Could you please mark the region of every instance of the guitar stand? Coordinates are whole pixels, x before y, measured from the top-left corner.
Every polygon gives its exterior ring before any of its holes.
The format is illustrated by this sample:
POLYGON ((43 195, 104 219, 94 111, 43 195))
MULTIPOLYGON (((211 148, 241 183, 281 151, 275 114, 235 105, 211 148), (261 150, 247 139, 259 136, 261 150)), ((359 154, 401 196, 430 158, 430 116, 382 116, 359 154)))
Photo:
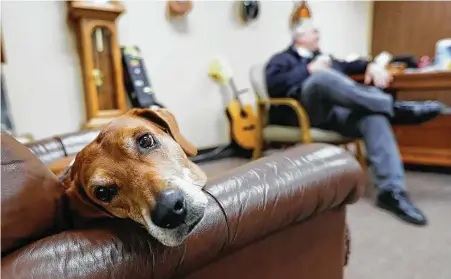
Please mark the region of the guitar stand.
POLYGON ((213 161, 227 158, 236 157, 244 158, 248 159, 252 157, 252 150, 244 150, 233 142, 231 144, 224 146, 219 147, 212 150, 208 152, 191 157, 190 160, 195 163, 201 163, 213 161))

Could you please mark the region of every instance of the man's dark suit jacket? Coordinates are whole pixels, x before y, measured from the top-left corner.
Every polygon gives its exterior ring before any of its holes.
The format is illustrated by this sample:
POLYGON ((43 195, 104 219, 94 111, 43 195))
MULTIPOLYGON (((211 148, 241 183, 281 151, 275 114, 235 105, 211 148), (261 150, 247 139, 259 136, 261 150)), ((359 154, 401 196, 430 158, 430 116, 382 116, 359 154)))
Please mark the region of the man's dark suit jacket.
MULTIPOLYGON (((311 75, 307 69, 307 64, 311 62, 312 58, 301 57, 292 45, 285 50, 272 56, 266 66, 265 73, 268 92, 271 98, 281 98, 285 97, 299 99, 303 82, 311 75)), ((297 121, 296 116, 291 109, 285 106, 272 106, 270 110, 270 121, 272 124, 291 125, 297 125, 297 121)), ((368 62, 363 60, 358 60, 350 62, 342 61, 332 58, 332 68, 348 75, 357 74, 361 74, 365 72, 368 62)), ((318 52, 314 53, 314 57, 322 53, 318 52)))

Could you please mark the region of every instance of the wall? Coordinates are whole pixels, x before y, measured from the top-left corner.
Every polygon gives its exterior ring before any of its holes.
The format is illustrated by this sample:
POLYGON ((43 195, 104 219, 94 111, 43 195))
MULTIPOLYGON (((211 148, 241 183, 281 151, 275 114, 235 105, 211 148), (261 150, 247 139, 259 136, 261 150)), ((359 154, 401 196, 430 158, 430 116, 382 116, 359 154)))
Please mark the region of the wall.
MULTIPOLYGON (((235 1, 195 1, 192 11, 184 22, 169 22, 165 17, 165 1, 126 1, 125 6, 127 11, 118 21, 120 43, 138 45, 142 50, 149 76, 160 102, 170 108, 179 121, 182 132, 197 146, 201 148, 228 143, 227 120, 224 113, 224 108, 230 96, 224 96, 219 86, 207 76, 208 63, 217 56, 225 57, 233 68, 238 88, 250 88, 248 69, 252 64, 265 61, 274 53, 289 45, 288 17, 293 6, 292 1, 261 1, 260 19, 248 26, 243 26, 237 21, 235 1)), ((66 7, 64 2, 2 2, 3 30, 8 63, 5 69, 6 79, 14 122, 19 133, 30 132, 37 138, 78 130, 84 119, 84 111, 80 68, 73 37, 65 25, 66 7)), ((322 34, 322 46, 324 50, 342 57, 352 52, 364 55, 368 53, 370 36, 368 27, 371 11, 371 2, 309 1, 313 16, 318 23, 322 34)), ((250 94, 245 97, 245 101, 252 102, 254 96, 250 94)))

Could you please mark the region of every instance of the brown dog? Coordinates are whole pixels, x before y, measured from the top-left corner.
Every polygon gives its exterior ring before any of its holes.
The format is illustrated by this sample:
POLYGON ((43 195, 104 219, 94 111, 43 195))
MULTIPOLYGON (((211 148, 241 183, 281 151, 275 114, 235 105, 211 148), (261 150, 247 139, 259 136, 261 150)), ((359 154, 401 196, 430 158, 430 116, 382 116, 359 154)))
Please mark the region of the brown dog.
POLYGON ((80 151, 63 177, 63 183, 67 188, 67 193, 70 198, 72 208, 85 218, 108 217, 130 218, 143 225, 152 236, 166 246, 179 245, 190 233, 203 217, 207 199, 201 188, 206 184, 206 175, 200 168, 189 160, 187 156, 194 156, 197 152, 196 148, 181 135, 176 121, 173 115, 165 109, 133 109, 122 116, 114 120, 100 132, 96 139, 80 151))

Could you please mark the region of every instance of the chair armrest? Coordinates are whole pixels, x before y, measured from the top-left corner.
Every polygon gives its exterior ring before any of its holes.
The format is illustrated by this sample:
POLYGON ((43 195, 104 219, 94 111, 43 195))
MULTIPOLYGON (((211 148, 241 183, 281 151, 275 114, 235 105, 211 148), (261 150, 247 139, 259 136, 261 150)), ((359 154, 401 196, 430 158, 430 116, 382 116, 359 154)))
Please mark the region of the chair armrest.
POLYGON ((269 98, 265 99, 261 99, 257 101, 260 106, 267 105, 281 105, 290 107, 296 114, 298 119, 299 124, 300 132, 303 137, 305 143, 311 143, 311 137, 309 129, 310 129, 310 123, 308 115, 304 107, 297 101, 291 98, 269 98))
MULTIPOLYGON (((150 237, 141 226, 127 220, 110 219, 106 220, 96 220, 91 227, 68 231, 45 238, 12 253, 2 258, 2 275, 9 279, 18 278, 146 278, 155 279, 180 278, 228 254, 289 226, 313 217, 333 208, 338 208, 355 201, 362 196, 365 181, 361 167, 354 157, 342 149, 332 145, 322 144, 309 144, 288 149, 284 151, 246 164, 211 180, 205 188, 209 201, 205 217, 185 243, 177 247, 169 248, 162 246, 150 237)), ((298 241, 304 241, 300 235, 298 241)))

